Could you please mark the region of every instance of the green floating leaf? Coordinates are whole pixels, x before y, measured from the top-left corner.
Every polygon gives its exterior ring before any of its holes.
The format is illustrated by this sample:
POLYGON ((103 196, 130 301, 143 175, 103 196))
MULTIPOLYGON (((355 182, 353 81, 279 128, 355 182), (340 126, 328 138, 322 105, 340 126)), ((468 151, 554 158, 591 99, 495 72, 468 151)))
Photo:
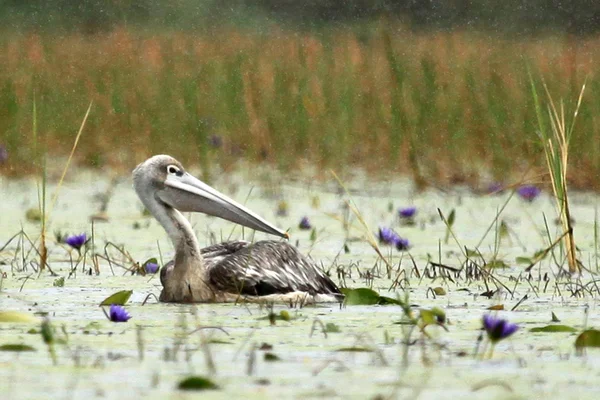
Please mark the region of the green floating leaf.
POLYGON ((30 314, 14 311, 2 311, 0 314, 0 323, 4 322, 7 323, 22 323, 39 322, 39 320, 34 316, 30 314))
POLYGON ((274 353, 267 352, 265 353, 264 354, 264 361, 268 362, 272 362, 279 361, 282 359, 274 353))
POLYGON ((124 290, 115 293, 111 295, 104 300, 100 303, 100 306, 109 306, 113 304, 120 305, 125 305, 125 304, 129 299, 132 294, 133 290, 124 290))
POLYGON ((443 296, 447 294, 446 290, 442 287, 436 287, 432 289, 434 293, 438 296, 443 296))
POLYGON ((374 305, 379 304, 380 299, 380 295, 372 289, 364 288, 350 289, 346 288, 342 288, 341 291, 345 296, 344 300, 344 304, 349 305, 374 305))
POLYGON ((206 342, 210 344, 233 344, 233 342, 220 339, 210 339, 206 341, 206 342))
POLYGON ((286 321, 290 321, 291 319, 291 317, 288 311, 286 310, 281 310, 279 315, 281 319, 281 320, 286 321))
POLYGON ((433 325, 444 324, 446 320, 446 316, 444 311, 437 307, 430 309, 426 309, 420 310, 419 316, 420 320, 420 324, 423 328, 428 325, 433 325))
POLYGON ((570 326, 564 325, 546 325, 548 326, 540 327, 535 327, 530 329, 530 332, 545 332, 549 333, 558 332, 575 332, 578 330, 570 326))
POLYGON ((378 304, 381 305, 391 305, 389 304, 396 305, 401 305, 401 303, 399 300, 392 298, 384 296, 381 296, 380 295, 378 304))
POLYGON ((387 305, 391 304, 396 305, 402 304, 396 299, 384 296, 380 296, 377 292, 371 289, 367 288, 359 288, 355 289, 343 288, 341 290, 344 295, 345 295, 344 302, 345 305, 387 305))
POLYGON ((42 217, 42 215, 39 209, 37 208, 31 208, 26 211, 26 212, 25 216, 28 221, 33 222, 37 222, 41 221, 42 217))
POLYGON ((533 261, 532 259, 528 257, 521 256, 516 258, 515 260, 517 264, 524 264, 528 265, 533 263, 533 261))
POLYGON ((334 350, 337 352, 373 352, 373 350, 368 348, 356 346, 352 346, 354 347, 345 347, 334 350))
POLYGON ((199 376, 192 376, 187 378, 186 378, 179 382, 178 387, 179 390, 197 391, 206 390, 217 390, 221 388, 211 380, 205 377, 199 376))
POLYGON ((0 345, 0 351, 13 352, 32 352, 37 350, 33 347, 28 345, 20 344, 3 344, 5 345, 0 345))
POLYGON ((56 287, 64 287, 65 279, 64 277, 60 277, 56 279, 55 279, 53 283, 53 286, 56 287))
POLYGON ((281 310, 279 314, 277 314, 273 312, 269 312, 269 314, 265 316, 257 318, 257 320, 268 320, 273 324, 277 321, 286 321, 288 322, 294 319, 296 319, 286 310, 281 310))
POLYGON ((600 331, 595 329, 588 329, 581 333, 576 339, 575 344, 576 349, 581 349, 585 347, 600 347, 600 331))
POLYGON ((335 324, 333 323, 326 323, 325 325, 324 332, 329 333, 337 333, 341 332, 340 328, 335 324))
POLYGON ((486 265, 486 267, 493 268, 509 268, 509 265, 505 262, 503 260, 497 259, 496 259, 489 261, 486 265))

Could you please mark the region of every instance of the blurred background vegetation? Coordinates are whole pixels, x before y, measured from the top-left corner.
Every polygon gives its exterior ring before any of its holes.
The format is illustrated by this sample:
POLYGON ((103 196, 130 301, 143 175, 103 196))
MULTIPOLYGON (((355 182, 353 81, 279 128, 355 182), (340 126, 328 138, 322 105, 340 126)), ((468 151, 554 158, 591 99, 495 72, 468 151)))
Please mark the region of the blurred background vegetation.
POLYGON ((97 167, 109 166, 129 168, 153 153, 169 153, 185 162, 201 164, 206 178, 215 162, 228 169, 239 159, 270 163, 287 172, 305 167, 345 169, 357 165, 386 180, 396 173, 411 173, 418 182, 479 184, 483 182, 537 179, 544 166, 530 84, 531 75, 540 90, 543 79, 555 99, 563 99, 567 110, 574 104, 584 81, 587 88, 572 144, 572 185, 598 189, 600 168, 600 81, 596 67, 600 63, 600 2, 545 0, 518 1, 464 0, 231 0, 195 0, 30 1, 0 0, 0 144, 7 149, 8 159, 0 164, 0 174, 17 175, 35 170, 32 130, 34 102, 38 129, 49 155, 66 155, 90 101, 95 102, 78 153, 80 163, 97 167))

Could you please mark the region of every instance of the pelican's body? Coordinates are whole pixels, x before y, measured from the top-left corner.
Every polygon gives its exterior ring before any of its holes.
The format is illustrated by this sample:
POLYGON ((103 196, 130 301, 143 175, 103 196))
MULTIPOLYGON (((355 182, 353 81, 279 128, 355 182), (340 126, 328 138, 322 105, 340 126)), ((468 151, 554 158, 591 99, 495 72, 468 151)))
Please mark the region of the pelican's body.
POLYGON ((335 283, 294 247, 285 242, 268 240, 251 243, 241 241, 227 242, 201 249, 190 224, 180 211, 201 212, 226 219, 260 231, 287 238, 287 233, 273 226, 252 212, 185 172, 180 163, 170 156, 159 155, 151 158, 136 167, 133 173, 134 187, 140 199, 167 232, 175 248, 175 259, 161 269, 161 282, 163 286, 159 301, 168 302, 219 302, 242 301, 280 301, 296 303, 327 302, 339 301, 343 297, 335 283))

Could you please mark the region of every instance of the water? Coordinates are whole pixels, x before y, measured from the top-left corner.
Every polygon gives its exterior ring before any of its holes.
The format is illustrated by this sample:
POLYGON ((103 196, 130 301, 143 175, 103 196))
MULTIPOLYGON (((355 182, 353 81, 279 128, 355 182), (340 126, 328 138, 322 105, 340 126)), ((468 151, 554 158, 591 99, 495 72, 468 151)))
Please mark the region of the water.
MULTIPOLYGON (((403 325, 393 324, 403 316, 398 306, 349 306, 329 305, 288 310, 294 319, 271 324, 263 319, 270 310, 258 305, 211 304, 187 305, 158 304, 153 296, 142 306, 149 293, 159 295, 161 285, 157 277, 133 275, 117 265, 100 260, 100 276, 86 274, 79 266, 76 275, 68 275, 78 254, 52 241, 55 231, 92 234, 89 216, 99 211, 95 195, 108 190, 110 177, 85 170, 72 176, 63 187, 51 217, 49 248, 50 267, 65 280, 64 287, 53 287, 56 276, 35 273, 31 265, 22 270, 21 253, 15 258, 15 242, 0 254, 0 271, 6 274, 0 294, 0 310, 47 312, 54 326, 68 333, 68 346, 57 345, 58 365, 54 366, 40 335, 27 333, 32 328, 39 328, 39 323, 0 323, 0 344, 21 343, 35 347, 37 352, 0 352, 0 381, 5 399, 37 399, 46 394, 55 398, 185 398, 193 396, 175 389, 178 381, 192 374, 210 376, 222 389, 203 393, 204 397, 293 398, 447 398, 453 396, 476 398, 525 398, 548 396, 566 398, 597 398, 600 388, 595 383, 600 372, 598 352, 592 349, 583 357, 575 357, 573 343, 578 333, 532 334, 528 329, 549 324, 552 311, 566 324, 578 328, 599 326, 597 294, 573 298, 561 279, 557 283, 555 259, 549 257, 534 269, 534 279, 514 281, 525 268, 514 263, 517 256, 532 256, 535 251, 549 246, 544 223, 545 214, 553 236, 558 232, 551 196, 544 194, 530 205, 514 197, 500 215, 509 227, 509 238, 502 238, 497 254, 512 267, 494 271, 494 275, 512 291, 490 299, 477 295, 489 289, 480 281, 416 278, 409 254, 381 247, 394 269, 390 277, 365 238, 364 230, 353 216, 351 230, 343 230, 343 198, 333 185, 310 183, 309 178, 286 182, 261 171, 219 176, 213 186, 238 200, 284 229, 289 227, 293 242, 335 276, 340 265, 349 273, 344 281, 348 287, 364 287, 370 283, 357 272, 373 271, 373 289, 392 297, 401 292, 388 291, 394 278, 403 269, 410 282, 410 301, 417 307, 446 309, 448 332, 436 327, 427 328, 433 339, 409 347, 407 367, 403 367, 403 325), (527 295, 515 311, 500 313, 522 327, 512 338, 498 345, 491 360, 473 357, 486 307, 501 303, 508 311, 527 295), (111 293, 126 289, 134 290, 127 307, 133 318, 126 324, 108 322, 98 304, 111 293), (311 233, 297 229, 301 216, 308 215, 318 234, 315 242, 310 241, 311 233), (310 335, 314 322, 335 323, 342 332, 324 335, 319 324, 310 335), (283 199, 290 205, 288 217, 276 217, 277 203, 283 199), (339 352, 340 348, 357 346, 377 350, 369 352, 339 352), (443 286, 448 294, 434 298, 428 288, 443 286), (282 360, 270 363, 263 358, 268 351, 282 360), (548 286, 536 279, 548 271, 548 286), (198 326, 221 327, 192 333, 198 326), (202 338, 220 341, 205 346, 202 338), (315 196, 319 198, 319 209, 312 208, 315 196), (350 253, 342 251, 347 236, 350 253), (215 371, 211 373, 208 358, 214 361, 215 371), (259 350, 265 342, 272 350, 259 350), (181 345, 173 358, 175 344, 181 345)), ((410 254, 422 274, 429 258, 457 268, 462 264, 461 246, 476 247, 510 194, 480 197, 460 188, 447 194, 436 190, 415 194, 409 181, 375 182, 357 173, 348 183, 354 201, 373 232, 379 225, 392 226, 412 243, 410 254), (416 226, 398 227, 396 208, 417 205, 416 226), (460 246, 452 238, 444 244, 445 228, 438 215, 438 207, 447 215, 456 209, 454 232, 460 246)), ((130 181, 126 177, 116 186, 107 208, 109 223, 94 223, 95 250, 101 255, 107 240, 121 246, 139 263, 162 252, 165 261, 172 256, 171 246, 163 230, 152 218, 144 218, 130 181)), ((0 246, 23 227, 31 239, 36 239, 40 227, 25 220, 25 210, 37 205, 35 180, 2 181, 0 246)), ((597 196, 574 192, 571 201, 580 260, 595 272, 594 221, 597 196)), ((201 244, 251 234, 217 219, 194 214, 191 218, 201 244)), ((478 248, 489 261, 495 252, 495 225, 478 248)), ((129 266, 125 258, 109 248, 110 257, 129 266)), ((581 277, 584 285, 592 280, 588 272, 581 277)), ((275 314, 287 307, 275 305, 275 314)), ((92 266, 88 257, 85 271, 92 266)), ((562 263, 558 249, 555 258, 562 263)))

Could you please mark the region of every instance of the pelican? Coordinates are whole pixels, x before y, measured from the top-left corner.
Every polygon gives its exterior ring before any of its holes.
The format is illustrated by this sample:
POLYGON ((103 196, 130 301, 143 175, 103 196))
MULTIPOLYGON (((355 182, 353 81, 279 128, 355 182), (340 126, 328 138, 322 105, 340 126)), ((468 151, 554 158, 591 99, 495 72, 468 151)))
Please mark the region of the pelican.
POLYGON ((226 242, 201 249, 191 225, 181 212, 200 212, 225 219, 252 229, 285 238, 289 237, 287 233, 277 228, 243 206, 186 172, 181 163, 169 155, 156 155, 138 165, 133 172, 133 186, 142 203, 166 231, 173 244, 175 251, 175 259, 162 268, 160 278, 163 288, 159 298, 161 302, 187 303, 192 302, 235 302, 239 301, 260 302, 286 302, 295 304, 339 301, 344 297, 332 280, 296 249, 285 241, 264 240, 253 243, 242 241, 226 242))

